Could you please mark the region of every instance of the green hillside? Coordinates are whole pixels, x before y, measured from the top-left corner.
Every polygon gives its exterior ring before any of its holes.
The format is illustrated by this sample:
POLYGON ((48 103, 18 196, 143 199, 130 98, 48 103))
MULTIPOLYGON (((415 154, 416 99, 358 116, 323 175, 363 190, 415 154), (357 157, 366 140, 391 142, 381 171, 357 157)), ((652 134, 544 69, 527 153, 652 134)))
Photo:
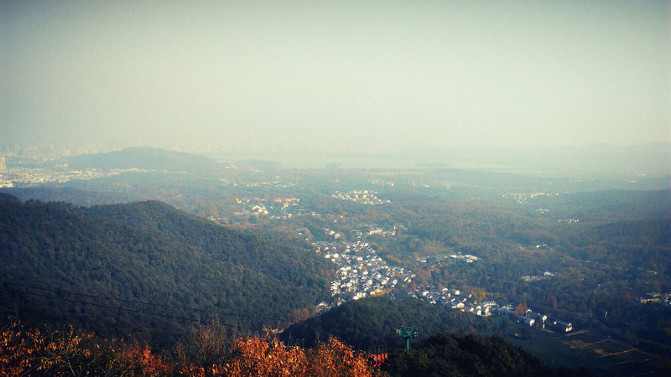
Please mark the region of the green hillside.
POLYGON ((549 369, 541 360, 519 348, 498 337, 482 337, 473 335, 445 334, 435 334, 420 344, 417 349, 404 353, 398 351, 382 369, 392 376, 502 376, 563 376, 569 374, 576 376, 589 375, 583 371, 549 369))
POLYGON ((379 348, 386 349, 402 349, 405 341, 397 335, 396 331, 399 326, 405 325, 417 328, 419 336, 417 340, 421 341, 436 333, 474 333, 492 335, 502 333, 512 333, 521 329, 507 319, 501 317, 497 326, 497 318, 484 318, 454 310, 442 305, 434 305, 412 298, 394 298, 387 296, 350 301, 317 316, 291 326, 283 332, 281 338, 290 343, 304 344, 309 347, 330 336, 334 336, 359 349, 367 351, 374 351, 379 348))
POLYGON ((9 316, 38 324, 57 325, 67 323, 110 337, 141 337, 159 345, 169 345, 193 325, 216 320, 234 332, 256 332, 265 327, 281 327, 293 320, 292 314, 304 308, 310 308, 328 295, 327 277, 331 268, 328 262, 305 250, 276 244, 260 237, 229 230, 183 213, 159 202, 145 202, 122 205, 79 208, 57 203, 23 202, 4 194, 0 200, 0 234, 1 318, 5 321, 9 316))

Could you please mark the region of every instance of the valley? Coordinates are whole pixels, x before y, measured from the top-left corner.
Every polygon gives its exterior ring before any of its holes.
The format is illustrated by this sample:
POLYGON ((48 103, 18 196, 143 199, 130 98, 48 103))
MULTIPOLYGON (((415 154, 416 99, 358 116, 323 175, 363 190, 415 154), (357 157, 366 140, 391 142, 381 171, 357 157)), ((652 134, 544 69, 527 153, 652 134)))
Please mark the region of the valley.
POLYGON ((4 301, 13 303, 2 315, 21 313, 42 322, 39 313, 55 303, 36 288, 56 287, 59 313, 49 314, 52 322, 82 318, 81 327, 118 336, 161 324, 151 341, 168 345, 180 336, 182 327, 217 319, 235 332, 258 333, 267 327, 286 334, 294 342, 309 342, 315 333, 332 334, 360 349, 401 347, 394 328, 405 324, 419 328, 421 341, 440 331, 498 335, 541 357, 549 366, 564 366, 618 374, 616 365, 626 365, 629 372, 667 369, 671 325, 668 295, 671 290, 671 191, 655 176, 634 184, 626 177, 582 179, 485 170, 465 170, 430 167, 395 169, 287 169, 262 161, 219 162, 152 150, 150 158, 137 158, 141 151, 92 159, 76 158, 78 172, 96 171, 83 178, 67 168, 72 161, 32 167, 32 174, 9 164, 4 174, 4 191, 24 202, 7 198, 3 211, 4 301), (120 314, 102 317, 75 294, 102 296, 166 306, 166 311, 119 305, 119 301, 108 301, 120 314), (27 250, 48 254, 51 266, 33 258, 19 269, 19 255, 27 250), (135 271, 120 280, 111 255, 126 255, 123 271, 135 271), (24 175, 41 173, 57 170, 63 179, 29 179, 24 175), (137 310, 147 321, 132 327, 129 314, 118 308, 137 310), (365 321, 358 312, 368 305, 375 314, 365 321), (19 233, 18 213, 26 214, 22 224, 33 232, 19 233), (60 265, 60 255, 70 255, 80 262, 60 265), (67 234, 75 228, 85 232, 69 241, 67 234), (109 264, 87 259, 92 255, 104 255, 109 264))

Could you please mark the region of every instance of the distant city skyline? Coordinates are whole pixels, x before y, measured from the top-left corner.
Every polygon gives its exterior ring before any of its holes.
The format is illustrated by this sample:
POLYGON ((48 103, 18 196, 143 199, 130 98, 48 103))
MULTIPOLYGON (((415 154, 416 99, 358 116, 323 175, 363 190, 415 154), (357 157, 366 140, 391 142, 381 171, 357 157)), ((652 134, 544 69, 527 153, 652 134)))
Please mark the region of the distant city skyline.
POLYGON ((76 145, 147 146, 188 151, 346 153, 390 153, 414 150, 478 147, 529 150, 533 148, 601 144, 629 146, 657 142, 671 142, 671 40, 669 1, 465 2, 271 2, 47 2, 0 1, 0 144, 30 145, 42 143, 76 145))

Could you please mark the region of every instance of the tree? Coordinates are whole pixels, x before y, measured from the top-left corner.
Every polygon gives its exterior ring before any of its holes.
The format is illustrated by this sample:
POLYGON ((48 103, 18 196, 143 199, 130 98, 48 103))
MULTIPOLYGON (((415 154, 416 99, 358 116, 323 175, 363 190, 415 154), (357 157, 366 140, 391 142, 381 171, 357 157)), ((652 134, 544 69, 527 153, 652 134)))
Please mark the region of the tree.
POLYGON ((515 310, 515 315, 521 316, 525 314, 526 312, 526 311, 523 304, 521 303, 519 303, 515 310))

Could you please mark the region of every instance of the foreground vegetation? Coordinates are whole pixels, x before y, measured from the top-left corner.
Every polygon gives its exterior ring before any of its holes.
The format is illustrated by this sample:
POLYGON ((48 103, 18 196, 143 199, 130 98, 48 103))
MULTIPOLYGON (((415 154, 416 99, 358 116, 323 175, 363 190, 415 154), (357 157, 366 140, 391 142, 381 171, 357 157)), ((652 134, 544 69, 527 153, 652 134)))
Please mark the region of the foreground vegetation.
POLYGON ((364 376, 411 376, 424 375, 477 376, 496 376, 561 375, 569 371, 549 368, 538 359, 499 338, 487 338, 470 335, 453 335, 437 334, 427 339, 418 349, 409 352, 397 351, 382 355, 372 355, 357 351, 333 337, 310 348, 286 345, 273 336, 228 338, 217 325, 202 327, 193 331, 186 340, 178 343, 172 352, 156 353, 147 344, 101 339, 70 326, 68 330, 42 332, 15 322, 0 331, 0 376, 81 376, 85 375, 108 376, 364 376))
POLYGON ((313 349, 305 349, 286 345, 272 337, 241 337, 229 342, 210 327, 194 334, 190 342, 186 344, 179 344, 172 356, 155 354, 148 345, 111 340, 97 341, 93 335, 70 327, 68 331, 43 333, 38 330, 25 328, 20 323, 14 323, 0 333, 0 376, 54 376, 58 375, 75 376, 87 375, 108 376, 309 376, 370 376, 382 374, 371 366, 365 354, 355 351, 333 338, 313 349))

